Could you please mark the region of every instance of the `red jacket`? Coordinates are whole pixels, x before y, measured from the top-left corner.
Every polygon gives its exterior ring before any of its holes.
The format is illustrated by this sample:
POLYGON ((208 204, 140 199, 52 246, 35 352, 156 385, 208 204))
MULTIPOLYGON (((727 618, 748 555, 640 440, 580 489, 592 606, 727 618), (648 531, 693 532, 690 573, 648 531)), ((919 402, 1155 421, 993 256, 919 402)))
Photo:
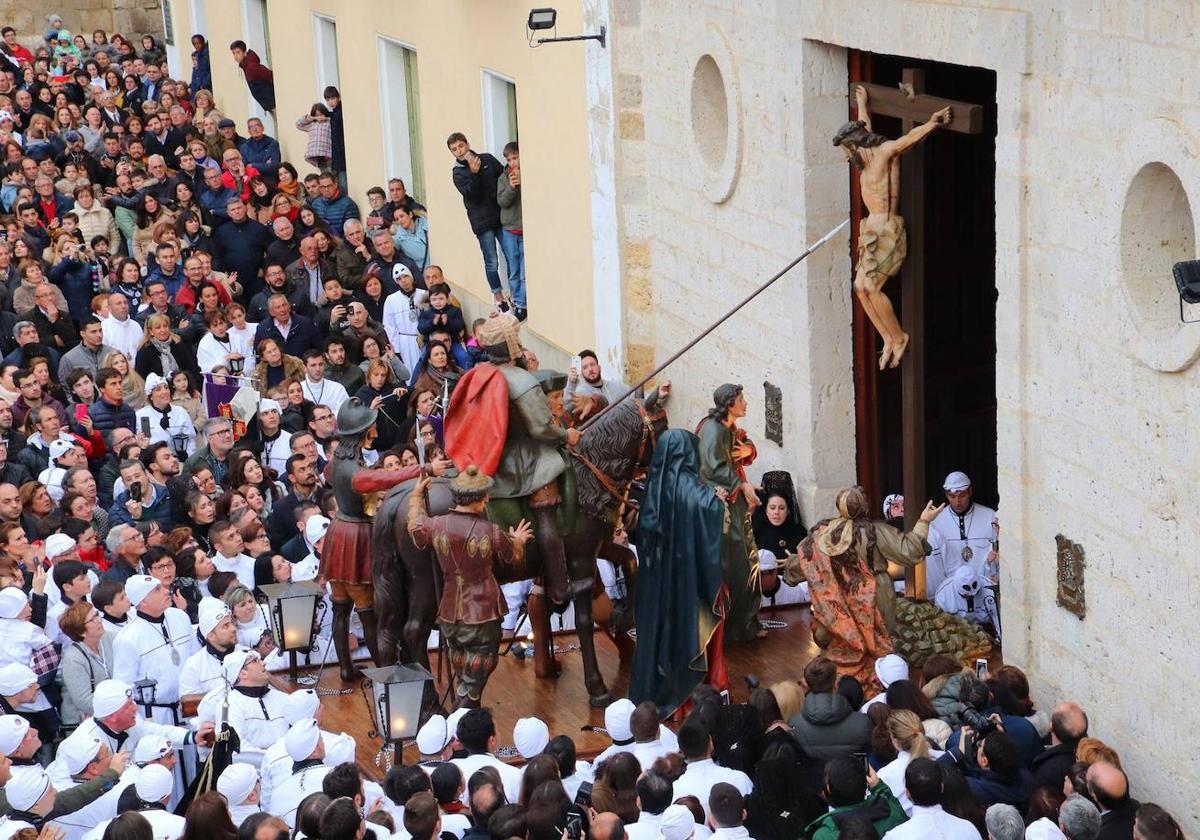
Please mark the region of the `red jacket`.
MULTIPOLYGON (((184 281, 176 295, 175 303, 184 307, 188 316, 194 312, 197 302, 197 292, 190 282, 184 281)), ((216 288, 221 306, 227 306, 233 301, 223 282, 212 281, 212 285, 216 288)))
MULTIPOLYGON (((260 176, 259 171, 253 166, 245 166, 243 175, 240 180, 240 197, 243 202, 248 202, 250 193, 248 183, 251 178, 260 176)), ((224 170, 222 176, 222 183, 226 188, 233 189, 239 189, 239 182, 230 171, 224 170)))

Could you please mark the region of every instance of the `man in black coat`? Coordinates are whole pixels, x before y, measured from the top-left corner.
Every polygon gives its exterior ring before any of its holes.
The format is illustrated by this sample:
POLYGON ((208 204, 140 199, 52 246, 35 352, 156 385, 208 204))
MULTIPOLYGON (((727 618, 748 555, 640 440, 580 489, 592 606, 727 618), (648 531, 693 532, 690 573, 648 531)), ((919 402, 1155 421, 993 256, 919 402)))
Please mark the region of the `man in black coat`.
POLYGON ((1080 739, 1087 735, 1088 717, 1077 704, 1068 701, 1059 704, 1054 708, 1051 719, 1051 745, 1033 759, 1030 766, 1035 787, 1048 787, 1056 790, 1062 788, 1064 779, 1075 760, 1076 747, 1080 739))
POLYGON ((283 294, 290 303, 294 314, 312 318, 317 310, 308 296, 307 288, 298 284, 294 284, 288 279, 284 266, 275 262, 268 262, 264 268, 264 278, 265 286, 263 290, 251 298, 247 311, 247 319, 251 322, 260 324, 270 318, 269 301, 274 294, 283 294))
POLYGON ((1088 792, 1091 799, 1101 809, 1101 828, 1097 840, 1132 840, 1135 818, 1140 803, 1130 797, 1128 779, 1124 772, 1113 764, 1101 761, 1091 765, 1087 770, 1088 792))
POLYGON ((214 229, 212 236, 214 266, 227 274, 237 273, 237 278, 244 290, 244 295, 251 296, 261 290, 263 284, 259 276, 264 251, 272 239, 268 228, 247 216, 246 206, 238 196, 227 201, 226 207, 229 217, 228 222, 214 229))
POLYGON ((452 171, 453 183, 462 196, 468 218, 482 253, 487 280, 497 302, 503 302, 503 293, 498 270, 498 247, 501 236, 500 209, 497 198, 497 183, 504 170, 504 165, 489 153, 478 154, 472 150, 465 135, 457 131, 449 136, 446 144, 456 161, 452 171))
POLYGON ((268 302, 269 317, 259 323, 255 333, 254 344, 256 348, 265 338, 272 338, 279 342, 285 353, 301 359, 306 351, 319 348, 322 342, 320 334, 312 320, 304 316, 293 313, 290 301, 283 294, 273 294, 268 302))

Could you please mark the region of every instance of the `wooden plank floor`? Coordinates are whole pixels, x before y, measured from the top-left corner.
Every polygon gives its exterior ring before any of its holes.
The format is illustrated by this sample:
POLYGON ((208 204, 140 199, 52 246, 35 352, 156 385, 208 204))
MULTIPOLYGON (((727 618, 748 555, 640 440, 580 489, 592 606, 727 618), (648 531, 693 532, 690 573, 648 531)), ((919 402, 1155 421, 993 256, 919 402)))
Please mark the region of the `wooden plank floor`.
MULTIPOLYGON (((559 653, 563 673, 555 680, 535 679, 532 661, 503 656, 484 693, 484 702, 496 715, 500 745, 511 745, 513 725, 522 717, 537 716, 546 722, 552 735, 569 734, 575 741, 581 757, 587 758, 610 745, 606 735, 581 731, 583 725, 603 726, 603 709, 591 709, 584 686, 582 661, 577 649, 559 653)), ((762 617, 787 622, 787 628, 772 629, 763 640, 728 645, 727 654, 733 700, 742 702, 749 693, 742 677, 753 673, 765 685, 781 680, 798 679, 805 664, 818 652, 810 633, 811 612, 807 607, 788 607, 762 613, 762 617)), ((372 727, 362 688, 355 684, 349 694, 323 696, 322 728, 349 733, 358 743, 357 758, 362 771, 375 778, 381 778, 385 770, 375 762, 382 742, 367 736, 372 727)), ((600 668, 614 697, 624 696, 628 687, 628 665, 621 666, 615 645, 605 636, 596 640, 600 668)), ((338 692, 345 689, 334 665, 325 669, 317 688, 338 692)), ((570 649, 575 644, 575 635, 555 636, 556 646, 570 649)), ((417 760, 415 746, 407 747, 405 762, 417 760)))

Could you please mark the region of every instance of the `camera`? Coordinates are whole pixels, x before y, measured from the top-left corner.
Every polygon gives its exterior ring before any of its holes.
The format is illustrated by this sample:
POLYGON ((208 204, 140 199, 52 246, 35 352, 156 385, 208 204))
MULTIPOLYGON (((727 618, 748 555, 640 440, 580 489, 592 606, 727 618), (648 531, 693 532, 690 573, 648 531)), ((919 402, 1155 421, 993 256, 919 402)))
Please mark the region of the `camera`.
POLYGON ((982 739, 998 729, 997 722, 971 707, 965 707, 959 713, 959 718, 963 726, 971 728, 975 733, 976 739, 982 739))

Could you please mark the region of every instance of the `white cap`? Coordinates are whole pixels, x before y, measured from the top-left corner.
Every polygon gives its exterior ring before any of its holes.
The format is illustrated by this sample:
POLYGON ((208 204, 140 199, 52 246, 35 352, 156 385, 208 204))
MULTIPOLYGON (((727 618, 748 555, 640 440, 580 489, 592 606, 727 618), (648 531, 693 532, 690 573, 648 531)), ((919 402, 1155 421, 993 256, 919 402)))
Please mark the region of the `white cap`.
POLYGON ((30 727, 28 721, 18 715, 9 714, 0 716, 0 754, 7 756, 11 755, 19 746, 24 739, 30 727))
POLYGON ((148 396, 158 387, 164 385, 169 387, 169 382, 157 373, 151 372, 145 380, 144 389, 144 394, 148 396))
POLYGON ((632 738, 632 734, 630 726, 630 719, 635 709, 635 705, 628 699, 622 698, 611 703, 605 710, 604 717, 606 730, 613 741, 626 741, 632 738))
POLYGON ((153 764, 138 769, 135 785, 137 795, 143 802, 158 803, 171 794, 174 788, 174 781, 172 772, 162 765, 153 764))
POLYGON ((3 788, 10 806, 13 810, 27 811, 43 798, 51 785, 48 775, 39 767, 32 767, 15 774, 3 788))
POLYGON ((109 679, 100 682, 93 691, 93 714, 98 719, 102 719, 118 711, 124 707, 132 695, 132 690, 129 685, 119 680, 109 679))
POLYGON ((696 826, 695 820, 690 810, 682 805, 672 804, 663 811, 659 823, 659 832, 665 840, 687 840, 693 836, 696 826))
POLYGON ((73 449, 73 443, 61 438, 57 438, 49 444, 48 450, 51 462, 68 453, 73 449))
POLYGON ((417 732, 416 741, 419 751, 423 755, 440 755, 450 739, 446 717, 434 713, 417 732))
POLYGON ((330 521, 327 517, 317 514, 309 517, 305 525, 304 538, 309 548, 313 548, 318 541, 325 535, 330 526, 330 521))
POLYGON ((140 738, 134 750, 133 757, 133 762, 138 765, 144 765, 163 758, 175 749, 173 742, 161 735, 148 734, 140 738))
POLYGON ((290 758, 296 763, 310 758, 320 739, 320 732, 314 718, 307 718, 294 723, 289 730, 285 737, 285 748, 290 758))
POLYGON ((315 718, 320 705, 320 700, 315 690, 311 689, 300 689, 289 694, 284 702, 284 716, 290 726, 306 718, 315 718))
POLYGON ((263 413, 271 411, 282 413, 282 409, 280 405, 275 399, 265 398, 258 401, 258 413, 263 413))
POLYGON ((131 604, 135 609, 143 600, 161 584, 156 578, 148 575, 135 575, 127 579, 124 588, 131 604))
POLYGON ((230 609, 221 600, 211 597, 203 597, 199 603, 198 608, 198 624, 201 635, 207 637, 223 619, 231 615, 230 609))
POLYGON ((28 596, 19 588, 10 586, 0 589, 0 618, 15 619, 28 604, 28 596))
POLYGON ((457 727, 462 717, 470 710, 465 707, 461 707, 451 712, 447 719, 447 732, 451 739, 457 738, 457 727))
POLYGON ((98 737, 92 734, 90 729, 79 728, 60 743, 56 755, 57 760, 61 762, 69 774, 73 776, 80 773, 97 758, 100 752, 102 744, 98 737))
POLYGON ((18 663, 8 663, 0 668, 0 695, 7 696, 13 696, 37 683, 38 679, 34 671, 26 665, 18 663))
POLYGON ((396 263, 392 269, 392 277, 393 281, 397 281, 400 277, 404 276, 413 277, 411 270, 402 263, 396 263))
POLYGON ((13 115, 7 110, 0 109, 0 122, 9 121, 15 122, 13 115))
POLYGON ((772 551, 765 549, 758 549, 758 563, 760 571, 772 571, 779 567, 778 560, 772 551))
POLYGON ((943 489, 948 492, 953 492, 965 490, 971 487, 971 481, 965 473, 960 471, 955 471, 947 475, 943 485, 943 489))
POLYGON ((909 679, 909 665, 900 655, 893 653, 877 659, 875 663, 875 672, 885 690, 895 681, 909 679))
POLYGON ((73 539, 65 534, 61 533, 53 533, 45 540, 45 550, 47 559, 53 559, 67 553, 77 546, 77 542, 73 539))
POLYGON ((353 763, 355 759, 356 743, 353 738, 343 733, 341 737, 332 738, 326 746, 326 751, 323 762, 324 766, 333 767, 346 763, 353 763))
POLYGON ((256 651, 242 647, 237 647, 224 658, 222 665, 222 672, 229 685, 236 685, 242 670, 249 661, 262 659, 256 651))
POLYGON ((518 719, 513 734, 515 747, 524 759, 530 759, 544 751, 549 742, 549 731, 545 722, 535 717, 518 719))
POLYGON ((255 767, 247 763, 235 762, 226 767, 222 772, 217 781, 217 791, 225 796, 228 803, 231 807, 243 804, 253 791, 259 780, 259 774, 255 767))

